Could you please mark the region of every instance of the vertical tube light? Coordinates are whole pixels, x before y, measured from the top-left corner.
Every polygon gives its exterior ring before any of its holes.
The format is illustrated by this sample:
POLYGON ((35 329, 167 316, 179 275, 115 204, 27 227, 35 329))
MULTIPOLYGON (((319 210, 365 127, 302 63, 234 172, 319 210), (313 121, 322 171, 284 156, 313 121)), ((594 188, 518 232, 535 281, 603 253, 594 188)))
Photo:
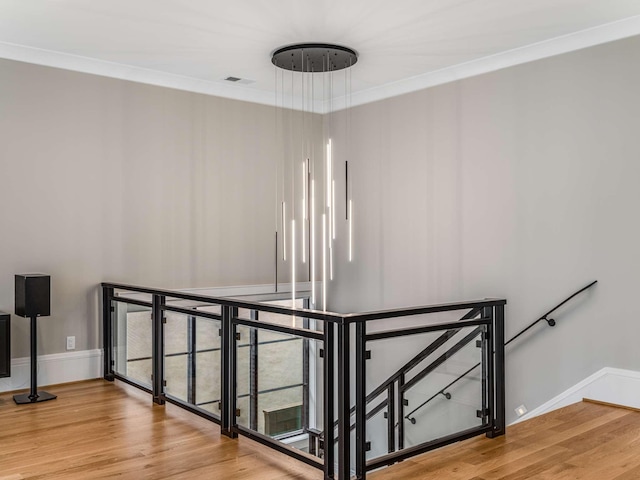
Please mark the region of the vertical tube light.
POLYGON ((328 233, 327 237, 329 253, 329 261, 330 279, 333 280, 333 253, 332 242, 333 234, 332 230, 333 206, 333 192, 332 185, 333 181, 332 160, 332 139, 329 138, 327 145, 326 189, 326 199, 328 220, 327 218, 328 226, 328 233))
POLYGON ((310 191, 311 210, 310 214, 311 218, 311 250, 310 254, 311 270, 311 276, 312 298, 313 307, 316 308, 316 290, 315 286, 316 274, 315 270, 316 266, 315 255, 315 240, 316 242, 315 233, 315 183, 313 179, 311 180, 310 191))
POLYGON ((286 204, 283 200, 281 210, 282 218, 283 240, 283 261, 287 262, 286 251, 287 242, 286 237, 286 204))
POLYGON ((332 197, 332 213, 331 211, 332 219, 332 239, 335 240, 336 238, 336 230, 335 209, 336 211, 335 204, 336 206, 335 197, 335 181, 333 178, 331 183, 332 197))
POLYGON ((323 255, 323 269, 322 290, 323 310, 326 311, 327 307, 327 288, 326 265, 326 243, 327 237, 326 232, 326 214, 322 214, 322 223, 323 255))
POLYGON ((302 262, 306 264, 306 235, 307 213, 307 179, 308 173, 307 160, 303 160, 303 177, 302 181, 303 191, 302 205, 303 213, 301 229, 302 231, 302 262))
POLYGON ((353 203, 351 199, 349 199, 349 212, 348 214, 349 218, 348 222, 349 222, 348 226, 349 230, 349 240, 348 238, 349 246, 349 262, 352 262, 353 258, 353 233, 352 229, 353 215, 353 203))
MULTIPOLYGON (((295 236, 295 219, 292 219, 291 224, 291 235, 292 251, 291 260, 292 268, 291 266, 292 273, 292 277, 291 281, 292 289, 291 291, 292 295, 292 308, 295 308, 296 304, 296 259, 295 236)), ((295 327, 296 318, 294 314, 292 317, 292 327, 295 327)))

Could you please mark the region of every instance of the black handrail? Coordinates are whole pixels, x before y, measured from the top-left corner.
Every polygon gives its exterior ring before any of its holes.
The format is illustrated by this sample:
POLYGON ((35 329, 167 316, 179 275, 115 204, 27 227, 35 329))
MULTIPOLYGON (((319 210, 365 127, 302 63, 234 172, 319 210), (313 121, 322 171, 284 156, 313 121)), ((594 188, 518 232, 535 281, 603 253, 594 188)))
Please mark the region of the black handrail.
MULTIPOLYGON (((544 320, 551 327, 555 326, 556 322, 553 318, 549 318, 550 315, 562 306, 581 293, 590 288, 598 282, 595 280, 566 298, 530 324, 504 343, 505 347, 507 346, 526 332, 538 323, 544 320)), ((447 390, 482 364, 478 363, 467 370, 439 391, 420 404, 410 412, 405 415, 405 418, 415 425, 417 419, 412 415, 425 406, 441 394, 447 399, 451 399, 451 394, 447 390)))

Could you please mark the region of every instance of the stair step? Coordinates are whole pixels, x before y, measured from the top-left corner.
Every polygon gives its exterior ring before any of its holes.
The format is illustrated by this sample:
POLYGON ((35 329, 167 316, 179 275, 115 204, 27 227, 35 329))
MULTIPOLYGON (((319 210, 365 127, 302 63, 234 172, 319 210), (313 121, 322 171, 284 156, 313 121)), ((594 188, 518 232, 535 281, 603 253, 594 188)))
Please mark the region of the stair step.
POLYGON ((624 409, 634 411, 636 412, 640 412, 640 408, 639 408, 608 402, 592 399, 587 398, 583 398, 583 401, 586 402, 596 404, 624 409))

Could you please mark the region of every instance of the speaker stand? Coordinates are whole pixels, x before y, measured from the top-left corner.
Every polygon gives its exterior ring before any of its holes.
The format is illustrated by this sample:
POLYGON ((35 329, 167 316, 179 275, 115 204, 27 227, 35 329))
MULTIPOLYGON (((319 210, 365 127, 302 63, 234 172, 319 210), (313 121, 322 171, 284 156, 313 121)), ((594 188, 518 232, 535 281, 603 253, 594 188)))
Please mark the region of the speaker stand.
POLYGON ((32 316, 30 330, 31 352, 30 358, 31 364, 31 387, 29 393, 14 395, 13 398, 16 404, 27 404, 41 402, 56 399, 57 396, 44 391, 38 392, 37 389, 37 322, 37 316, 32 316))

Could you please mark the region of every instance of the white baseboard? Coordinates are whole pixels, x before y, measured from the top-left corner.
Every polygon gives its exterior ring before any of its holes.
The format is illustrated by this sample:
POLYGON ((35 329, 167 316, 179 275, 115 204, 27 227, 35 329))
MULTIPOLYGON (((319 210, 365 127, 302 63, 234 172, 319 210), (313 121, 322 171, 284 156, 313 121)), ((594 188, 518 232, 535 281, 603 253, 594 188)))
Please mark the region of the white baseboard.
POLYGON ((597 372, 521 417, 511 424, 515 424, 571 404, 582 401, 584 398, 636 408, 640 408, 640 372, 609 367, 605 367, 597 372))
MULTIPOLYGON (((93 349, 95 350, 75 351, 38 356, 38 386, 52 385, 102 377, 102 349, 93 349)), ((0 392, 30 388, 30 357, 12 359, 11 372, 11 377, 0 379, 0 392)))

